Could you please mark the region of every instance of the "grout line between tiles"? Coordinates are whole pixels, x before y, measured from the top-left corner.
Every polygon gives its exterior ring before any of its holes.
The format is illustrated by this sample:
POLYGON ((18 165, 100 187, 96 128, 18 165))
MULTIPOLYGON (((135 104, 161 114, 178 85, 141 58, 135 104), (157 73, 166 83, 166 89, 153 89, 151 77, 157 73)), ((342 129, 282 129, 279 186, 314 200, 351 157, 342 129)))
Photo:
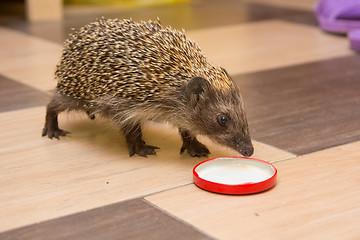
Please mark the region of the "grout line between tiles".
POLYGON ((155 192, 149 193, 145 195, 141 196, 141 197, 145 199, 145 198, 150 196, 153 195, 168 191, 172 190, 186 186, 188 186, 193 184, 193 182, 189 183, 184 184, 169 188, 165 189, 155 192))
POLYGON ((272 162, 271 164, 275 164, 287 161, 291 160, 296 159, 301 156, 295 156, 293 157, 292 157, 280 160, 272 162))

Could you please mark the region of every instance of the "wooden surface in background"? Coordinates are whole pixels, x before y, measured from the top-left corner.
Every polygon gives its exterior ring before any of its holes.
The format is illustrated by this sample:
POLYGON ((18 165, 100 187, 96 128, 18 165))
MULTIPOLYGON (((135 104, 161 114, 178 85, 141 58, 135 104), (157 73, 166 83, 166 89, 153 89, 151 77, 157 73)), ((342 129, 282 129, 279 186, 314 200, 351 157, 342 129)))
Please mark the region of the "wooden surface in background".
POLYGON ((49 102, 49 96, 42 92, 34 88, 24 84, 15 81, 0 75, 0 112, 6 112, 4 111, 14 110, 32 107, 41 106, 49 102))
POLYGON ((189 185, 150 196, 145 198, 150 202, 218 239, 266 239, 357 239, 360 235, 358 227, 360 222, 360 189, 357 187, 360 181, 360 166, 359 162, 360 156, 360 141, 306 155, 290 160, 273 164, 278 170, 278 181, 274 188, 262 193, 250 195, 236 196, 229 196, 207 192, 200 189, 193 185, 189 185))
POLYGON ((95 240, 102 239, 152 239, 156 240, 161 239, 200 239, 198 240, 212 239, 194 228, 175 219, 141 199, 134 199, 110 205, 85 212, 76 214, 34 225, 6 232, 0 234, 1 240, 19 240, 23 239, 32 240, 46 239, 49 240, 62 239, 66 240, 70 239, 74 240, 79 239, 95 240))
MULTIPOLYGON (((145 141, 149 144, 160 147, 156 156, 150 156, 146 158, 138 156, 129 157, 124 138, 119 130, 108 122, 100 119, 91 120, 84 114, 61 114, 59 120, 59 127, 72 133, 59 140, 41 137, 41 132, 44 124, 45 112, 45 106, 20 110, 0 113, 0 156, 2 167, 0 171, 0 202, 0 216, 7 216, 7 221, 0 221, 0 231, 22 226, 37 222, 99 207, 116 202, 139 197, 192 183, 192 168, 206 157, 194 158, 185 153, 180 155, 181 139, 177 130, 169 126, 149 124, 145 127, 143 135, 145 141)), ((255 152, 254 157, 274 162, 296 157, 294 155, 265 144, 254 142, 255 152)), ((200 138, 202 142, 208 146, 211 152, 208 158, 224 156, 240 156, 240 154, 204 138, 200 138)))
POLYGON ((47 22, 52 21, 58 21, 62 20, 63 16, 63 0, 25 0, 26 8, 26 14, 27 20, 31 22, 32 23, 47 22))
POLYGON ((358 55, 321 61, 289 67, 249 74, 238 75, 233 78, 241 88, 249 120, 251 133, 254 139, 284 149, 295 154, 300 155, 359 140, 360 132, 360 57, 358 55))

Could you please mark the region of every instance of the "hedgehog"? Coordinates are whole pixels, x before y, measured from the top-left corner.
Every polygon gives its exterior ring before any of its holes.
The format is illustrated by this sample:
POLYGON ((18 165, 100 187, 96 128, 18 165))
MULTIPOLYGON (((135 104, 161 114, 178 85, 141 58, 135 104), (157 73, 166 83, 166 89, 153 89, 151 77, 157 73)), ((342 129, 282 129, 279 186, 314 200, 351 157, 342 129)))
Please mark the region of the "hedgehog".
POLYGON ((242 98, 238 87, 224 68, 211 64, 196 43, 185 36, 185 30, 179 31, 170 26, 162 27, 160 20, 135 22, 130 19, 110 19, 102 18, 77 30, 65 41, 61 59, 55 71, 57 85, 53 96, 46 109, 45 125, 41 135, 57 139, 70 133, 58 127, 58 114, 65 111, 77 110, 86 112, 91 120, 98 116, 110 119, 120 128, 125 137, 130 157, 136 154, 142 156, 155 155, 158 147, 146 144, 142 137, 142 125, 147 121, 169 123, 178 128, 182 141, 180 153, 186 151, 192 156, 207 156, 211 151, 196 138, 200 135, 204 135, 218 143, 234 149, 247 158, 254 152, 242 98))

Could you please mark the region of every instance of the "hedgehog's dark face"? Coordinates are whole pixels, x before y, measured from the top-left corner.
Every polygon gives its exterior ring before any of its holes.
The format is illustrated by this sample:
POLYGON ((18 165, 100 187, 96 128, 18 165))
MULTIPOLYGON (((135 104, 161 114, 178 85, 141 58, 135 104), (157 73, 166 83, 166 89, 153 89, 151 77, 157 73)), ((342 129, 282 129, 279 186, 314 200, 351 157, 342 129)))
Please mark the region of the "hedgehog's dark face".
POLYGON ((188 83, 186 94, 188 101, 191 120, 194 129, 193 130, 200 134, 204 134, 219 143, 235 149, 243 155, 247 157, 251 156, 254 151, 249 132, 247 120, 239 90, 237 87, 224 90, 217 89, 209 86, 209 82, 202 78, 195 77, 188 83))

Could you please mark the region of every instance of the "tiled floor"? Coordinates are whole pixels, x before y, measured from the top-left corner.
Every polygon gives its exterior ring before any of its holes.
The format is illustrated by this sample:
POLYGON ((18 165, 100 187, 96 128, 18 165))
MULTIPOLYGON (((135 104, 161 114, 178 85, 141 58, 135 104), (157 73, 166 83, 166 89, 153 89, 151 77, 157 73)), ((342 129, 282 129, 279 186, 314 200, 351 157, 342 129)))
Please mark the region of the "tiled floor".
MULTIPOLYGON (((312 10, 315 0, 297 1, 275 0, 206 0, 196 0, 181 5, 132 10, 86 7, 67 7, 64 22, 29 25, 22 20, 21 2, 11 8, 15 16, 0 10, 0 127, 0 218, 0 239, 360 239, 360 209, 360 56, 349 49, 347 37, 324 33, 316 27, 312 10), (259 194, 242 196, 228 196, 210 193, 197 188, 192 182, 192 168, 205 158, 192 158, 185 154, 179 155, 181 140, 176 130, 169 126, 148 124, 143 135, 146 141, 161 148, 156 157, 128 157, 124 137, 106 120, 91 121, 83 114, 62 114, 59 121, 62 128, 71 131, 71 135, 59 141, 41 137, 45 107, 51 89, 55 86, 54 71, 62 49, 61 43, 73 27, 78 27, 101 15, 112 17, 131 17, 135 20, 160 17, 163 24, 186 29, 188 36, 196 41, 212 61, 226 67, 242 91, 255 148, 254 157, 274 163, 278 170, 278 183, 273 189, 259 194)), ((202 137, 202 141, 208 145, 212 153, 209 157, 239 155, 233 151, 202 137)))

